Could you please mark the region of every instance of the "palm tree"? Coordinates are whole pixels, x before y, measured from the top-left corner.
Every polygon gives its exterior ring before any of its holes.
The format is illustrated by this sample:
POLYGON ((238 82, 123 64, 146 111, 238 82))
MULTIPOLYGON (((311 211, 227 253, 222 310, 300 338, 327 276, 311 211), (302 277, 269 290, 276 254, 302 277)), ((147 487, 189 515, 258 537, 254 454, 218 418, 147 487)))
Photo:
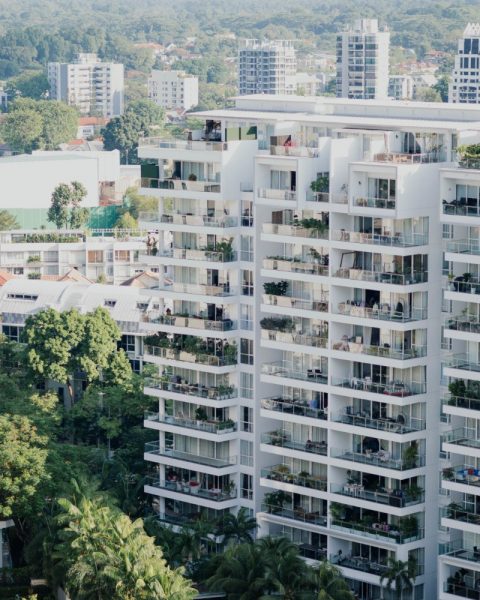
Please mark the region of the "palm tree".
POLYGON ((386 583, 386 589, 391 591, 393 586, 395 586, 395 595, 397 599, 400 599, 402 594, 402 590, 407 590, 411 591, 416 578, 416 560, 411 557, 406 561, 397 560, 393 557, 389 557, 388 562, 388 569, 380 576, 380 583, 382 584, 385 579, 386 583))
POLYGON ((258 525, 255 518, 251 516, 246 508, 242 507, 236 515, 229 513, 225 515, 219 527, 219 533, 224 535, 225 543, 232 541, 236 543, 252 543, 254 538, 252 533, 256 531, 258 525))
POLYGON ((317 593, 317 600, 354 600, 354 596, 343 576, 339 568, 327 561, 323 561, 317 569, 313 570, 312 584, 317 593))
POLYGON ((286 538, 282 537, 276 538, 270 537, 266 537, 259 540, 257 543, 264 558, 266 563, 266 575, 271 591, 281 594, 283 600, 295 600, 301 597, 302 593, 307 591, 306 580, 307 565, 299 556, 298 547, 286 538))
POLYGON ((219 592, 225 592, 228 600, 264 600, 269 589, 269 583, 266 578, 266 563, 258 544, 245 544, 229 546, 224 554, 215 574, 207 582, 208 590, 219 592))

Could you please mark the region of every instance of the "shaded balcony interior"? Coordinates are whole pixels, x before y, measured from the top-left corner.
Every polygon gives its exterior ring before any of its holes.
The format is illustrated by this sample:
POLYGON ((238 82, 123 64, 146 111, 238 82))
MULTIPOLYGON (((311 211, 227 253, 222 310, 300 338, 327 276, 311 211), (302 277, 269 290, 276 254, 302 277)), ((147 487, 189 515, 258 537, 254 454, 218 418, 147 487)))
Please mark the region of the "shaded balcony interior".
POLYGON ((379 162, 388 162, 404 164, 431 163, 447 161, 446 142, 446 135, 443 133, 429 132, 393 131, 384 132, 383 145, 382 149, 377 151, 378 143, 374 145, 375 151, 372 156, 372 160, 379 162))
POLYGON ((273 537, 285 537, 297 546, 301 556, 307 559, 319 561, 326 559, 328 555, 327 548, 327 536, 319 533, 307 531, 299 528, 282 525, 275 523, 269 523, 269 530, 273 537))
POLYGON ((263 284, 264 292, 262 295, 262 302, 267 305, 292 308, 302 310, 309 310, 317 312, 324 312, 328 310, 329 294, 328 286, 318 283, 314 283, 298 281, 283 281, 267 281, 263 284))
MULTIPOLYGON (((449 355, 445 358, 445 366, 451 368, 469 371, 477 375, 480 373, 480 342, 465 340, 452 339, 451 342, 451 347, 449 355)), ((468 378, 468 373, 464 376, 468 378)))
POLYGON ((222 235, 204 233, 172 232, 172 238, 171 247, 163 251, 164 255, 189 260, 206 260, 224 262, 229 262, 236 259, 236 251, 233 237, 227 238, 222 235))
POLYGON ((328 213, 309 210, 302 211, 285 209, 278 211, 272 211, 271 216, 271 221, 263 223, 262 228, 262 232, 266 234, 273 234, 283 236, 293 236, 305 238, 317 238, 322 239, 328 237, 329 217, 328 213))
POLYGON ((323 419, 327 419, 328 401, 328 393, 312 390, 306 390, 296 387, 284 386, 277 394, 261 399, 261 408, 270 411, 290 415, 302 416, 312 418, 323 419))
POLYGON ((261 477, 273 481, 294 485, 319 491, 327 491, 327 465, 306 460, 283 456, 281 462, 269 467, 265 467, 261 472, 261 477))
POLYGON ((399 331, 378 327, 366 327, 359 325, 340 324, 336 323, 333 328, 332 335, 332 349, 346 352, 367 354, 386 358, 403 359, 413 358, 426 355, 427 329, 416 329, 405 331, 399 331))
POLYGON ((232 269, 232 263, 225 263, 224 267, 218 269, 216 268, 200 269, 197 267, 179 266, 169 267, 167 270, 167 279, 165 283, 165 289, 182 293, 214 295, 226 295, 233 294, 236 290, 235 286, 237 285, 238 277, 236 270, 232 269))
POLYGON ((225 331, 229 331, 236 328, 237 324, 236 311, 236 307, 228 305, 224 306, 217 304, 174 299, 165 301, 166 308, 157 315, 150 314, 149 318, 149 322, 155 322, 166 325, 178 327, 187 327, 190 329, 201 329, 225 331))
POLYGON ((480 265, 476 264, 468 264, 464 263, 450 262, 447 269, 448 277, 447 289, 450 291, 470 294, 480 295, 480 265))
POLYGON ((405 247, 428 244, 428 218, 423 217, 404 219, 394 219, 377 217, 361 216, 350 217, 339 213, 336 217, 336 228, 332 233, 332 239, 339 241, 405 247))
POLYGON ((472 494, 462 493, 452 491, 450 497, 450 503, 441 509, 441 515, 446 518, 465 523, 471 523, 478 526, 480 525, 480 497, 472 494))
POLYGON ((465 568, 461 568, 450 565, 445 565, 447 577, 443 584, 443 591, 453 596, 475 600, 480 599, 480 572, 465 568))
POLYGON ((360 435, 354 434, 351 437, 345 434, 337 436, 337 444, 342 439, 344 443, 343 449, 336 448, 332 448, 330 454, 334 458, 351 461, 360 464, 371 465, 387 469, 404 470, 416 469, 425 465, 425 440, 419 440, 403 443, 394 442, 366 435, 360 435))
POLYGON ((326 456, 328 447, 327 440, 327 430, 318 427, 289 422, 283 422, 283 425, 276 430, 262 434, 261 439, 261 443, 269 445, 304 452, 322 455, 326 456))
POLYGON ((217 501, 223 501, 236 497, 236 487, 234 479, 230 475, 219 476, 202 473, 193 470, 169 467, 164 467, 164 474, 159 473, 151 476, 147 479, 147 485, 174 492, 196 496, 206 499, 217 501))
POLYGON ((237 392, 234 383, 234 379, 226 374, 220 375, 216 375, 202 371, 193 370, 186 368, 180 368, 167 366, 160 369, 158 374, 146 379, 146 386, 168 392, 173 393, 201 398, 219 400, 224 400, 237 397, 237 392))
POLYGON ((260 324, 262 331, 262 339, 308 346, 326 348, 328 341, 328 322, 318 319, 313 319, 297 317, 292 318, 268 316, 261 319, 260 324))
POLYGON ((472 381, 455 378, 451 378, 448 385, 449 393, 444 397, 443 404, 476 411, 480 411, 480 382, 476 381, 472 381))
POLYGON ((453 227, 453 239, 446 239, 445 246, 447 252, 462 254, 480 255, 480 227, 455 224, 453 227))
POLYGON ((448 184, 448 191, 444 190, 446 197, 442 201, 442 207, 444 215, 461 216, 471 216, 476 217, 480 216, 480 186, 463 183, 457 181, 456 184, 452 182, 448 184))
POLYGON ((335 565, 375 575, 380 575, 388 570, 388 558, 395 558, 395 553, 382 548, 366 544, 362 544, 345 540, 336 539, 335 544, 338 548, 336 552, 330 555, 329 560, 335 565))
POLYGON ((235 342, 217 338, 202 338, 197 336, 180 334, 168 334, 164 332, 160 332, 154 335, 149 335, 144 338, 144 348, 145 354, 173 360, 189 362, 197 362, 214 366, 223 366, 236 364, 237 360, 237 348, 235 342))
POLYGON ((386 538, 396 543, 402 543, 411 542, 423 537, 424 522, 422 513, 418 513, 400 517, 374 510, 355 507, 341 502, 334 502, 330 504, 331 525, 332 528, 378 539, 386 538))
POLYGON ((343 377, 340 377, 340 365, 339 363, 332 381, 332 385, 372 393, 403 397, 426 393, 426 367, 422 366, 412 367, 404 369, 373 364, 369 364, 356 361, 348 364, 342 362, 343 377))
MULTIPOLYGON (((162 205, 161 214, 155 213, 156 219, 160 218, 161 223, 170 223, 174 225, 181 225, 205 227, 234 227, 238 225, 238 203, 230 201, 226 201, 222 202, 211 200, 184 198, 168 198, 163 201, 162 205)), ((142 220, 142 214, 139 219, 142 220)))
POLYGON ((328 276, 329 253, 327 248, 315 248, 300 244, 295 244, 285 243, 279 253, 267 255, 262 262, 263 269, 276 270, 284 272, 291 272, 328 276))
POLYGON ((260 198, 264 198, 272 200, 295 200, 297 187, 297 171, 286 169, 274 169, 269 165, 262 164, 258 166, 258 171, 256 179, 258 183, 258 188, 257 193, 260 198))
POLYGON ((277 490, 265 493, 262 505, 262 512, 264 512, 278 516, 324 527, 327 525, 327 502, 321 499, 295 493, 286 492, 282 490, 277 490))
POLYGON ((353 204, 356 206, 381 209, 396 209, 396 180, 393 178, 380 178, 372 174, 371 175, 362 171, 355 171, 352 176, 354 180, 354 183, 352 191, 353 195, 353 204))
POLYGON ((263 363, 262 368, 262 374, 268 375, 272 375, 283 378, 288 378, 316 383, 321 383, 326 384, 328 379, 328 361, 326 357, 318 357, 301 353, 283 351, 279 353, 279 359, 271 363, 263 363))
POLYGON ((221 164, 213 162, 186 161, 180 160, 164 159, 156 160, 150 159, 148 162, 141 165, 141 186, 147 188, 153 188, 189 191, 208 192, 220 192, 221 168, 221 164))
MULTIPOLYGON (((206 466, 223 467, 237 463, 230 442, 214 442, 184 435, 167 432, 165 434, 165 450, 169 450, 167 454, 173 458, 190 462, 202 464, 206 466)), ((197 435, 193 431, 192 436, 197 435)))
POLYGON ((220 525, 224 517, 229 513, 228 509, 219 510, 197 506, 197 504, 165 498, 164 501, 164 511, 157 513, 159 519, 173 525, 185 526, 192 525, 201 520, 213 522, 220 525))
POLYGON ((338 287, 335 294, 339 300, 337 307, 338 314, 343 314, 359 318, 369 318, 390 321, 400 321, 418 320, 427 318, 428 296, 427 292, 401 293, 392 293, 388 291, 355 288, 349 289, 338 287))
POLYGON ((234 409, 230 408, 217 408, 205 407, 188 402, 182 402, 169 399, 164 399, 164 419, 166 423, 171 423, 183 427, 190 427, 216 433, 226 433, 235 430, 237 425, 235 419, 234 409))
POLYGON ((339 410, 331 416, 334 421, 358 427, 362 427, 403 434, 424 430, 426 425, 425 416, 425 403, 417 403, 405 406, 399 406, 383 402, 354 398, 352 399, 337 399, 335 405, 339 410))
POLYGON ((424 477, 414 477, 404 480, 400 480, 396 479, 349 469, 335 469, 337 473, 335 478, 341 477, 342 483, 331 483, 330 490, 333 493, 352 498, 356 498, 379 504, 400 508, 420 503, 424 501, 424 492, 425 482, 424 477))
POLYGON ((333 264, 336 277, 344 278, 353 280, 372 281, 379 283, 385 283, 401 285, 426 282, 428 278, 428 255, 417 254, 408 256, 388 255, 384 253, 374 253, 357 251, 349 252, 335 251, 336 256, 333 264))

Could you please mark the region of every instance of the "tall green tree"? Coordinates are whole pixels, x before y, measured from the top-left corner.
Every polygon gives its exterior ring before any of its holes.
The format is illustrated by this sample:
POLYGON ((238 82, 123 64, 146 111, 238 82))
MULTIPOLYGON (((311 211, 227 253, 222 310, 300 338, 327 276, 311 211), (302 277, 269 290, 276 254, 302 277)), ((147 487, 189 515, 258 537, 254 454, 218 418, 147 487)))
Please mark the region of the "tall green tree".
POLYGON ((19 224, 16 218, 7 210, 1 209, 0 212, 0 231, 14 230, 19 228, 19 224))
POLYGON ((400 600, 402 594, 402 590, 411 591, 415 582, 417 569, 415 559, 411 558, 407 561, 398 560, 392 557, 389 557, 388 562, 388 569, 381 574, 380 581, 382 585, 384 581, 387 590, 392 591, 393 587, 395 588, 395 595, 398 600, 400 600))
POLYGON ((311 578, 313 586, 317 593, 317 600, 354 600, 354 596, 343 576, 339 568, 324 560, 318 567, 312 571, 311 578))
POLYGON ((246 508, 243 507, 239 509, 237 516, 230 512, 224 516, 220 526, 220 533, 223 534, 227 543, 231 541, 235 543, 253 543, 253 536, 258 526, 255 518, 251 516, 246 508))
POLYGON ((57 226, 58 229, 65 228, 77 229, 82 227, 87 222, 89 213, 88 209, 81 206, 81 203, 87 195, 87 190, 80 182, 74 181, 69 184, 61 183, 54 189, 51 199, 51 205, 48 211, 48 219, 57 226))
POLYGON ((284 600, 296 600, 306 592, 306 577, 308 570, 306 564, 299 555, 298 547, 286 538, 275 538, 267 537, 259 540, 258 544, 264 557, 266 564, 266 573, 268 582, 271 589, 276 593, 280 594, 284 600))
POLYGON ((43 121, 40 115, 32 109, 24 108, 7 114, 2 129, 2 135, 5 141, 14 152, 22 153, 26 153, 38 148, 43 128, 43 121))
POLYGON ((18 97, 30 98, 36 100, 45 99, 49 88, 49 82, 44 72, 32 72, 28 71, 8 81, 5 87, 6 92, 10 101, 14 100, 18 97))

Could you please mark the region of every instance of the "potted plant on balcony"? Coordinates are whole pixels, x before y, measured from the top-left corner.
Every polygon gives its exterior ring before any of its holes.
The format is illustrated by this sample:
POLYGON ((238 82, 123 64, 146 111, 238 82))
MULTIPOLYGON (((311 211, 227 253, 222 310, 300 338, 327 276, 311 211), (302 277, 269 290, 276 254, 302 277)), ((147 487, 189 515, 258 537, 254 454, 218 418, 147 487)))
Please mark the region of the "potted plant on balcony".
POLYGON ((231 261, 233 257, 233 238, 229 238, 228 240, 223 240, 216 243, 215 247, 215 251, 222 254, 222 261, 227 262, 231 261))
POLYGON ((272 296, 285 296, 288 290, 289 282, 284 280, 280 281, 272 282, 265 282, 263 285, 265 293, 272 296))
POLYGON ((401 534, 404 538, 408 538, 415 537, 418 533, 418 522, 417 518, 413 515, 409 515, 400 518, 399 523, 399 529, 401 534))
POLYGON ((312 181, 310 185, 310 189, 315 193, 329 193, 329 174, 324 174, 322 175, 318 174, 316 180, 312 181))
POLYGON ((304 487, 310 487, 311 474, 307 471, 302 471, 298 473, 298 483, 304 487))
POLYGON ((291 504, 292 500, 291 496, 282 490, 278 490, 276 491, 265 494, 264 498, 264 502, 266 506, 268 513, 272 514, 276 514, 282 511, 285 503, 291 504))
POLYGON ((346 507, 342 504, 336 502, 332 502, 330 505, 330 512, 331 516, 334 521, 344 521, 346 517, 346 507))
POLYGON ((190 492, 193 495, 198 495, 200 487, 200 483, 195 480, 190 480, 189 484, 190 492))
POLYGON ((416 442, 412 442, 411 445, 406 448, 403 453, 403 461, 405 469, 411 469, 417 467, 418 453, 418 447, 416 442))
POLYGON ((470 145, 464 145, 457 147, 456 151, 459 157, 459 166, 465 168, 480 168, 480 144, 472 144, 470 145))
POLYGON ((201 423, 206 421, 208 420, 208 416, 206 411, 204 407, 198 406, 195 412, 195 418, 197 422, 197 425, 201 425, 201 423))
POLYGON ((222 423, 222 427, 221 428, 223 433, 229 433, 234 431, 235 429, 235 422, 231 419, 227 419, 222 423))
POLYGON ((443 479, 449 481, 450 481, 454 480, 455 476, 454 469, 451 467, 447 467, 442 470, 443 479))
POLYGON ((226 365, 234 364, 236 362, 237 358, 237 348, 234 342, 230 343, 226 342, 223 348, 223 357, 226 365))
POLYGON ((236 484, 235 483, 231 478, 224 486, 223 488, 223 492, 232 498, 233 497, 235 497, 236 484))

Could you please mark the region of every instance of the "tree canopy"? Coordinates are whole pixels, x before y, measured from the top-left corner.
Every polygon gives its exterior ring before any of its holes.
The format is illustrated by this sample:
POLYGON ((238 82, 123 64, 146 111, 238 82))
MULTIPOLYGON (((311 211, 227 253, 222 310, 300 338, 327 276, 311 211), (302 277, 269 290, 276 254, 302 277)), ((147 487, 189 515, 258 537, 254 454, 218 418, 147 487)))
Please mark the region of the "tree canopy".
POLYGON ((81 228, 88 220, 89 212, 87 208, 81 206, 81 203, 87 195, 87 191, 83 184, 77 181, 74 181, 69 184, 62 183, 55 188, 52 194, 51 201, 51 205, 48 211, 48 219, 58 227, 56 228, 75 229, 81 228))

